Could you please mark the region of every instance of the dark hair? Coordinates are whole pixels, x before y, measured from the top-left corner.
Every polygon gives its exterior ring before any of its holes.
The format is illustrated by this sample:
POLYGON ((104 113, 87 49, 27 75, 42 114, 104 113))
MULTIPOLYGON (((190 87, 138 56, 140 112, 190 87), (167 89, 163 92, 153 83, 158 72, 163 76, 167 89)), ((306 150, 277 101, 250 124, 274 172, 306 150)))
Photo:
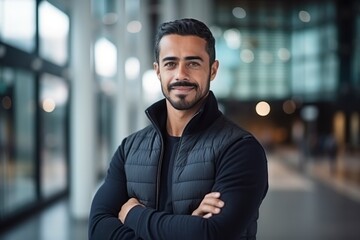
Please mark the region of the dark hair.
POLYGON ((181 19, 164 23, 159 26, 155 39, 155 47, 154 51, 155 57, 156 62, 159 62, 159 56, 160 48, 159 43, 162 38, 166 35, 172 34, 176 34, 184 36, 192 35, 200 37, 206 41, 206 50, 209 55, 210 63, 211 65, 215 60, 215 40, 209 28, 202 22, 198 20, 189 18, 181 19))

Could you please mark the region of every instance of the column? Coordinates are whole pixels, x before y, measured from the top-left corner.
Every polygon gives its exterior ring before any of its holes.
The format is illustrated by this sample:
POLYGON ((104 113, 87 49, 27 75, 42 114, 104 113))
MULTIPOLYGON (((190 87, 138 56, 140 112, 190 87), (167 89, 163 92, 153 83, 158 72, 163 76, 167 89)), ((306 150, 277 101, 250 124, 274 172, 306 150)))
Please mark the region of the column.
POLYGON ((144 74, 147 70, 153 69, 153 64, 154 60, 153 53, 153 49, 155 33, 152 31, 154 26, 150 25, 154 23, 150 19, 152 14, 150 11, 151 7, 149 1, 140 1, 139 16, 139 20, 142 25, 142 30, 138 33, 137 40, 138 57, 140 61, 140 74, 138 86, 139 88, 137 99, 138 98, 137 104, 138 114, 138 127, 141 128, 149 124, 148 119, 145 114, 145 109, 150 106, 144 103, 143 95, 144 96, 142 79, 144 74))
POLYGON ((72 57, 71 62, 72 76, 71 113, 70 158, 70 167, 71 173, 70 184, 70 191, 71 213, 76 218, 87 218, 89 213, 92 198, 95 190, 96 180, 95 154, 96 120, 95 82, 94 78, 92 48, 92 34, 91 1, 85 0, 72 1, 72 24, 71 41, 72 57))
POLYGON ((115 44, 117 47, 117 72, 116 83, 117 93, 114 100, 115 101, 114 118, 113 124, 114 122, 113 141, 113 149, 116 149, 121 142, 128 134, 128 110, 126 94, 127 89, 125 75, 125 61, 127 45, 127 40, 125 36, 126 30, 126 25, 125 0, 115 2, 116 8, 116 12, 119 17, 114 30, 114 34, 115 44))

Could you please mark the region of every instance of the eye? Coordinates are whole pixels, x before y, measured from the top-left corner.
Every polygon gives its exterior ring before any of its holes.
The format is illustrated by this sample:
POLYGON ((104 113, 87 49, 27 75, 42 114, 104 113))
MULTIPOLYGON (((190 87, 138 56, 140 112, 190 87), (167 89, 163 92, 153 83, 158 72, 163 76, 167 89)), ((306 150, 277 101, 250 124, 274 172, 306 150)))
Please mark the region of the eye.
POLYGON ((164 65, 164 67, 169 68, 173 68, 177 65, 176 64, 175 62, 166 62, 164 65))
POLYGON ((202 65, 200 63, 195 61, 192 61, 188 63, 188 66, 192 68, 196 68, 202 65))

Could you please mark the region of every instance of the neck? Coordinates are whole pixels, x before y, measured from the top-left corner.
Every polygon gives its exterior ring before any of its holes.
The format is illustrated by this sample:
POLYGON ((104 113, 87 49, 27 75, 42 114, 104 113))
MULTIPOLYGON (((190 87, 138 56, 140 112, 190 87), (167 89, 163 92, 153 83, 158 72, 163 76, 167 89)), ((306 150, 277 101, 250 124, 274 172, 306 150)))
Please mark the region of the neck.
POLYGON ((206 94, 193 108, 186 110, 179 110, 175 109, 166 99, 167 112, 167 116, 166 129, 169 135, 172 136, 178 137, 182 136, 184 130, 186 126, 193 117, 199 110, 203 103, 206 98, 206 94))
POLYGON ((186 126, 196 112, 183 111, 177 110, 173 108, 168 109, 168 115, 166 125, 166 129, 169 135, 178 137, 182 136, 184 130, 186 126))

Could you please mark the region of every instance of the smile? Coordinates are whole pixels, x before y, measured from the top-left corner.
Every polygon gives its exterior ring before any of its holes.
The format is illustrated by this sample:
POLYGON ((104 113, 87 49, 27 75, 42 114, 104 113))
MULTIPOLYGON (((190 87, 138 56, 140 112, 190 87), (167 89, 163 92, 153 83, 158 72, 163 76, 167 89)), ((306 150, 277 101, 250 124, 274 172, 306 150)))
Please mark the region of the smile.
POLYGON ((191 83, 187 82, 178 82, 171 84, 168 89, 169 91, 173 90, 177 91, 186 92, 193 90, 197 88, 196 84, 191 83))
POLYGON ((173 90, 186 91, 187 91, 191 90, 195 88, 195 86, 175 86, 170 88, 173 90))

